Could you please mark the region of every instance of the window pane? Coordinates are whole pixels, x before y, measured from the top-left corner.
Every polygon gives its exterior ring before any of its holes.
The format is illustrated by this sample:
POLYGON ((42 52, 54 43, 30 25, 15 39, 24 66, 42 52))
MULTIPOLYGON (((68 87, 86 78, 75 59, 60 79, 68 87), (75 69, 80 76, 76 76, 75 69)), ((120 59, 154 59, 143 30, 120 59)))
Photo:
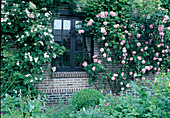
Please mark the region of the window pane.
POLYGON ((63 66, 70 66, 70 52, 65 52, 63 55, 63 66))
POLYGON ((91 38, 89 37, 85 37, 84 44, 84 50, 87 51, 91 51, 91 38))
POLYGON ((91 61, 91 53, 85 52, 84 55, 84 61, 87 61, 89 64, 91 61))
POLYGON ((81 28, 81 25, 82 21, 75 21, 75 27, 76 29, 81 28))
POLYGON ((62 42, 61 41, 61 36, 54 36, 54 41, 62 42))
POLYGON ((82 51, 83 47, 83 37, 76 37, 75 42, 75 50, 78 51, 82 51))
POLYGON ((61 35, 62 24, 62 20, 54 20, 54 35, 61 35))
POLYGON ((71 21, 69 20, 63 20, 63 35, 70 35, 72 33, 70 32, 71 26, 71 21))
POLYGON ((70 50, 70 44, 71 38, 69 37, 64 36, 63 39, 63 46, 67 49, 65 50, 70 50))
POLYGON ((55 65, 53 66, 60 67, 61 67, 61 57, 59 57, 55 59, 53 63, 55 65))
POLYGON ((82 58, 82 53, 75 53, 75 66, 81 66, 82 64, 83 59, 82 58))

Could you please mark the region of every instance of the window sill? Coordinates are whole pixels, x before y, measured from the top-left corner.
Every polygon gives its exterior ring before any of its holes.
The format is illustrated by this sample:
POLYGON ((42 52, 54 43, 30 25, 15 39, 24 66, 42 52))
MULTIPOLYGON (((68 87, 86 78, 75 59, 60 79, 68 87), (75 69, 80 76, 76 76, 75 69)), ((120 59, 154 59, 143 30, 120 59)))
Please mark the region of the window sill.
POLYGON ((89 74, 87 72, 83 71, 79 72, 53 72, 52 74, 52 78, 56 78, 54 77, 59 78, 89 78, 89 74))

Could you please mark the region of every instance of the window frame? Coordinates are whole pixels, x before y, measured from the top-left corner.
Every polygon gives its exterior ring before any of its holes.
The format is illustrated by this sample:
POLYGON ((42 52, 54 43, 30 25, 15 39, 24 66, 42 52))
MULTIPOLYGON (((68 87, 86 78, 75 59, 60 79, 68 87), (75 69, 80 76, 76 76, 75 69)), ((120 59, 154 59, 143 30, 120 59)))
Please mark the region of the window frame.
MULTIPOLYGON (((81 51, 76 51, 75 46, 75 41, 76 37, 75 26, 76 26, 75 22, 78 21, 82 21, 83 23, 84 18, 83 18, 81 13, 76 14, 72 14, 70 13, 66 10, 61 10, 59 11, 60 15, 59 17, 55 18, 52 19, 52 28, 54 29, 54 20, 62 20, 61 32, 60 37, 61 35, 61 45, 63 45, 63 21, 65 20, 69 20, 71 21, 70 28, 70 33, 71 31, 70 38, 71 38, 70 41, 70 51, 63 51, 66 52, 70 52, 70 65, 69 67, 65 66, 63 66, 63 56, 61 57, 62 65, 61 67, 57 67, 57 66, 54 65, 54 61, 58 59, 52 59, 52 67, 56 67, 56 71, 61 72, 66 72, 79 71, 83 71, 83 67, 81 66, 76 66, 75 61, 75 56, 76 52, 79 53, 81 53, 82 59, 84 59, 84 54, 86 53, 90 53, 91 55, 90 61, 93 62, 92 57, 94 53, 94 42, 92 37, 90 33, 89 32, 89 36, 85 36, 85 34, 81 34, 83 38, 83 42, 82 45, 83 43, 82 47, 83 46, 81 51), (86 37, 90 37, 91 39, 91 50, 89 51, 84 51, 84 41, 86 37)), ((53 30, 52 34, 54 35, 54 30, 53 30)), ((57 36, 56 34, 55 36, 57 36)), ((64 36, 66 36, 65 34, 64 36)))

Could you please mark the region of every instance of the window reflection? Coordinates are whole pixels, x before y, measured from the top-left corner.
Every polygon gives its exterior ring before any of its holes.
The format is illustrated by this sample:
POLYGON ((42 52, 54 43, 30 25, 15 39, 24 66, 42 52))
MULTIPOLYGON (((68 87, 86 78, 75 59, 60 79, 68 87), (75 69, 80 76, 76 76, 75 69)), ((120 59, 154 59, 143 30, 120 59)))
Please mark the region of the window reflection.
POLYGON ((76 37, 75 44, 75 50, 77 51, 81 51, 83 48, 83 37, 76 37))
POLYGON ((54 20, 54 29, 58 29, 61 30, 62 28, 62 20, 54 20))
POLYGON ((77 29, 81 28, 81 25, 82 21, 75 21, 75 28, 77 29))
POLYGON ((65 52, 63 55, 63 66, 70 66, 70 52, 65 52))
POLYGON ((67 49, 65 50, 70 50, 70 44, 71 38, 69 37, 64 36, 63 39, 63 46, 67 49))
POLYGON ((84 44, 84 50, 86 51, 90 51, 91 49, 91 38, 89 37, 85 37, 84 44))

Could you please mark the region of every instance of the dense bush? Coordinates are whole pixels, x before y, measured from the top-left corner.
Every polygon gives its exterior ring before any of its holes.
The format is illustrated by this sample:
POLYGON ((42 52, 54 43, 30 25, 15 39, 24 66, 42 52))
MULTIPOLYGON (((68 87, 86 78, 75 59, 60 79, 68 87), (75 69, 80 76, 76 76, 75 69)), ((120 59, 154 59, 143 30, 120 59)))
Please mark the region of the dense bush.
POLYGON ((99 103, 99 99, 101 98, 102 100, 103 96, 99 91, 92 89, 83 89, 79 91, 72 96, 71 104, 78 110, 84 107, 85 108, 92 106, 98 105, 99 103))

